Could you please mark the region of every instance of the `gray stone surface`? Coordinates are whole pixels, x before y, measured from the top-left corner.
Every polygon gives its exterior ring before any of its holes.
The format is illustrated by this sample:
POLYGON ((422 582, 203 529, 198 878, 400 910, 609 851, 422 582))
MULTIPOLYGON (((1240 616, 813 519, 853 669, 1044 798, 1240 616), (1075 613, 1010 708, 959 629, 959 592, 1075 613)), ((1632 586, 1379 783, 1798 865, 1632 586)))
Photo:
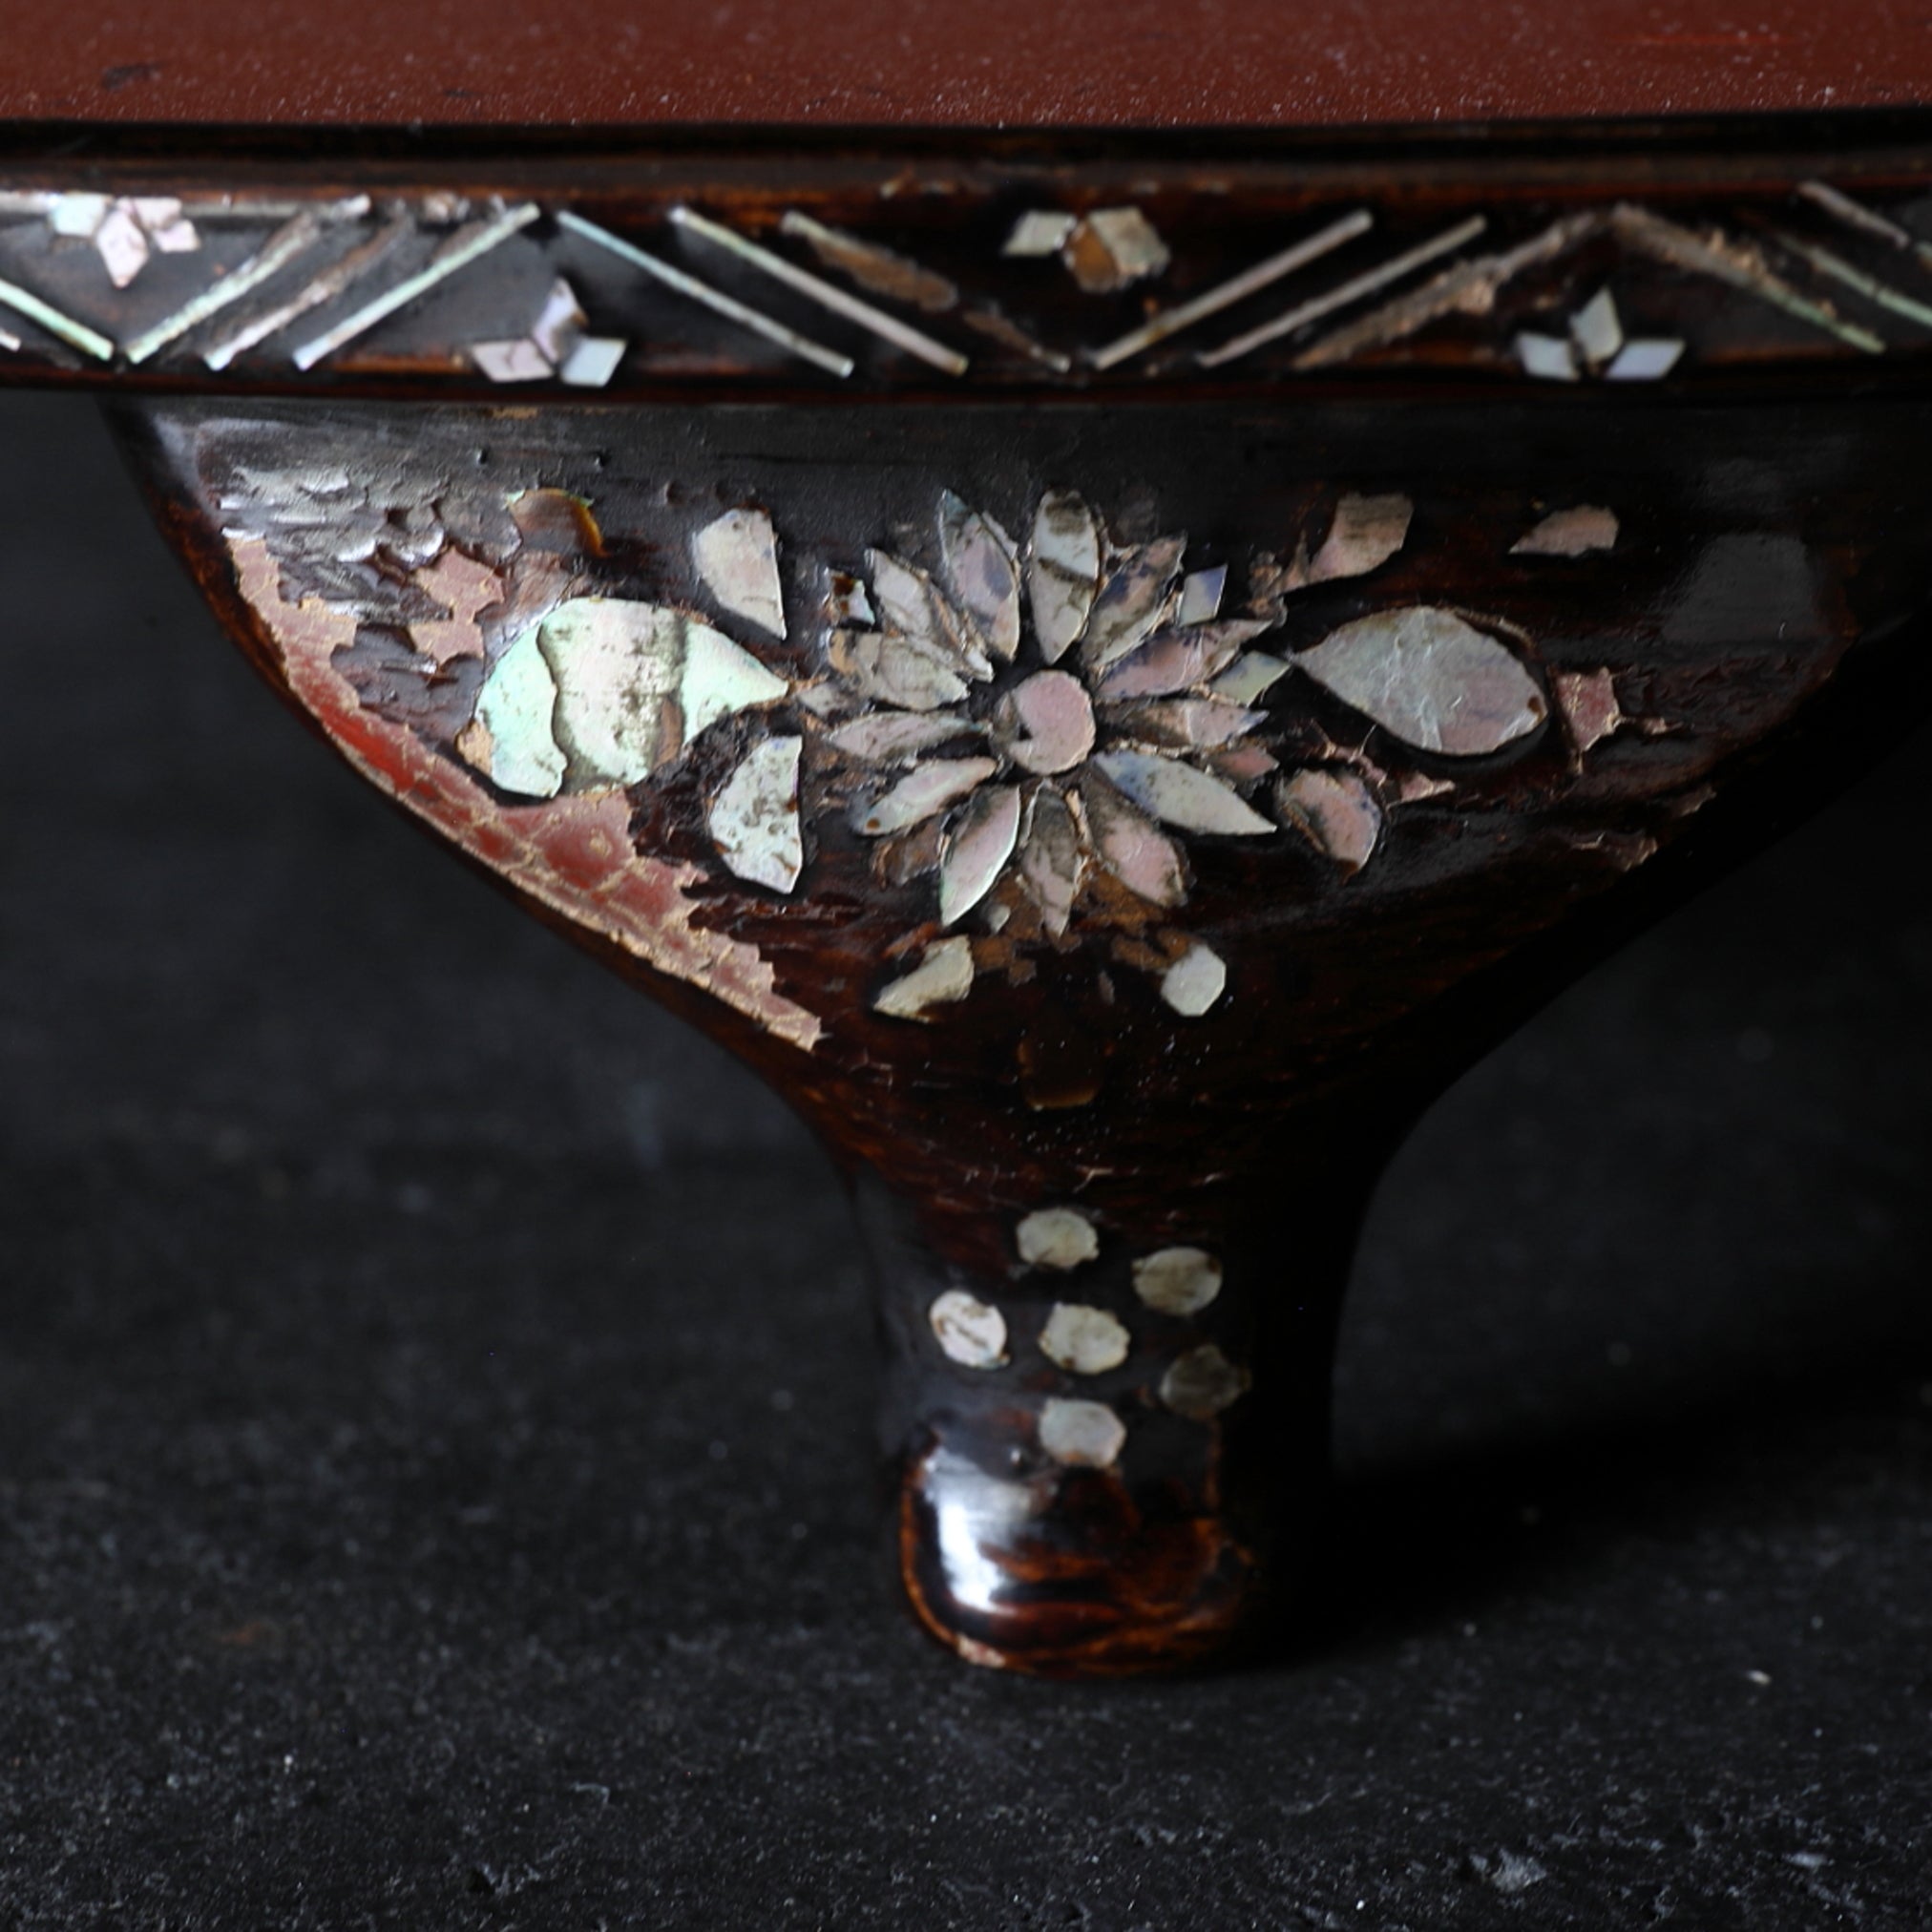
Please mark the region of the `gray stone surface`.
POLYGON ((872 1927, 1884 1927, 1932 1924, 1932 1307, 1925 1006, 1932 972, 1925 733, 1824 816, 1566 996, 1440 1104, 1388 1177, 1362 1254, 1341 1352, 1338 1514, 1319 1621, 1297 1651, 1220 1678, 1093 1689, 1010 1682, 954 1664, 902 1620, 882 1558, 868 1435, 872 1356, 856 1245, 827 1164, 752 1080, 515 913, 366 793, 260 689, 161 551, 84 404, 10 398, 0 423, 0 1927, 13 1928, 872 1927))

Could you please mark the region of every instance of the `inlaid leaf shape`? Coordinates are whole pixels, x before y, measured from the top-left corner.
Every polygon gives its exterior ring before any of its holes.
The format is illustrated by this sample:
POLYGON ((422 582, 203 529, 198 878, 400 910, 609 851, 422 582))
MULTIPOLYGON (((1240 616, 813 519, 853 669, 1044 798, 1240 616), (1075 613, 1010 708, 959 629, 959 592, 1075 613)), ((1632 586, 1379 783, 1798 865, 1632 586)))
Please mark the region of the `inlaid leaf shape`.
POLYGON ((1547 716, 1548 703, 1524 665, 1504 644, 1449 610, 1433 606, 1407 606, 1372 614, 1341 627, 1292 660, 1293 664, 1344 703, 1417 749, 1455 756, 1489 754, 1539 728, 1547 716))

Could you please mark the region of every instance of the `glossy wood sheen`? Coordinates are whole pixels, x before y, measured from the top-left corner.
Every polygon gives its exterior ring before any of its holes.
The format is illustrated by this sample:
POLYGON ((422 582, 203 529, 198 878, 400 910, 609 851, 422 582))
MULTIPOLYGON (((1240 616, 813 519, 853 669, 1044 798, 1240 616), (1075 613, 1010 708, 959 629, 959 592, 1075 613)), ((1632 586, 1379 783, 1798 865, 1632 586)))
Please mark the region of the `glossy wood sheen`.
MULTIPOLYGON (((1534 1003, 1707 872, 1804 810, 1920 700, 1928 606, 1926 116, 1550 129, 1482 138, 943 138, 933 93, 895 94, 927 45, 916 33, 878 66, 880 114, 919 122, 903 140, 784 138, 785 89, 762 91, 757 137, 579 140, 531 125, 502 140, 14 126, 0 184, 0 379, 100 385, 173 538, 243 650, 361 773, 546 919, 746 1057, 823 1132, 850 1178, 878 1272, 899 1569, 916 1613, 967 1658, 1048 1674, 1164 1669, 1225 1651, 1306 1597, 1324 1476, 1329 1356, 1356 1220, 1387 1152, 1439 1086, 1534 1003)), ((1372 30, 1429 78, 1403 111, 1453 116, 1473 74, 1525 113, 1558 102, 1476 58, 1462 14, 1398 41, 1387 9, 1372 30)), ((1025 62, 985 81, 982 113, 1053 118, 1036 89, 1129 118, 1108 32, 1054 32, 1099 93, 1025 62)), ((1220 104, 1275 90, 1296 55, 1288 32, 1220 104)), ((337 32, 321 102, 373 47, 337 32)), ((1837 31, 1841 63, 1892 22, 1872 11, 1837 31)), ((1591 69, 1628 109, 1654 74, 1591 69)), ((136 62, 110 92, 164 84, 136 62)), ((672 114, 675 45, 655 49, 672 114)))
POLYGON ((886 1444, 900 1473, 902 1572, 927 1624, 975 1660, 1049 1672, 1169 1666, 1228 1646, 1306 1585, 1306 1532, 1322 1492, 1328 1353, 1359 1205, 1388 1149, 1440 1083, 1614 934, 1648 915, 1695 868, 1751 845, 1822 794, 1839 759, 1869 743, 1871 693, 1903 716, 1926 605, 1926 405, 1898 397, 1820 405, 1640 403, 1587 392, 1532 406, 1481 401, 1251 408, 492 411, 287 404, 238 417, 212 404, 133 405, 121 419, 178 544, 255 660, 372 779, 564 929, 758 1064, 828 1137, 859 1185, 892 1362, 886 1444), (724 507, 758 502, 781 534, 791 635, 761 655, 802 689, 822 677, 832 645, 818 607, 830 569, 863 570, 879 543, 931 561, 931 520, 948 489, 1018 529, 1043 492, 1076 488, 1137 540, 1174 529, 1246 575, 1261 542, 1326 524, 1340 490, 1403 494, 1415 507, 1408 541, 1369 578, 1302 592, 1267 641, 1292 655, 1368 607, 1425 603, 1467 612, 1523 653, 1558 717, 1491 758, 1419 757, 1295 676, 1269 697, 1263 737, 1284 766, 1374 771, 1385 825, 1371 861, 1350 875, 1293 835, 1186 841, 1193 884, 1170 943, 1208 942, 1228 967, 1228 994, 1191 1019, 1161 996, 1164 930, 1104 894, 1061 942, 974 924, 971 996, 913 1023, 878 1010, 879 997, 939 934, 930 871, 892 872, 852 818, 867 787, 801 704, 727 722, 620 797, 539 804, 479 784, 460 738, 483 662, 430 672, 407 640, 424 612, 406 566, 344 571, 332 558, 365 528, 415 531, 431 510, 517 602, 519 582, 701 605, 688 541, 724 507), (801 733, 807 864, 795 890, 774 893, 720 872, 706 816, 746 749, 773 731, 801 733), (1133 1264, 1180 1243, 1210 1251, 1226 1274, 1213 1307, 1182 1319, 1141 1305, 1133 1264), (1094 1468, 1043 1455, 1045 1404, 1095 1401, 1121 1419, 1124 1446, 1094 1468), (1049 1358, 1048 1324, 1060 1302, 1104 1312, 1125 1334, 1118 1362, 1069 1375, 1049 1358), (936 1345, 934 1298, 951 1291, 1001 1314, 1002 1359, 965 1367, 936 1345), (1554 504, 1607 506, 1619 520, 1609 547, 1567 557, 1515 549, 1554 504), (1094 1257, 1061 1270, 1026 1261, 1022 1223, 1065 1203, 1095 1228, 1094 1257), (1249 1383, 1209 1415, 1178 1407, 1166 1376, 1202 1347, 1218 1349, 1249 1383), (558 485, 589 500, 594 523, 556 504, 513 525, 504 507, 558 485), (631 866, 658 895, 645 924, 626 908, 631 866))
POLYGON ((1114 128, 1422 124, 1561 116, 1627 117, 1900 105, 1932 100, 1932 33, 1919 10, 1880 0, 1830 7, 1774 0, 1739 11, 1701 0, 1659 7, 1648 0, 1522 0, 1494 8, 1417 0, 1303 9, 1270 0, 1135 0, 1046 7, 1008 0, 960 7, 934 0, 756 0, 634 7, 608 0, 483 0, 424 8, 316 0, 159 0, 137 9, 78 10, 52 0, 12 0, 0 26, 0 119, 289 125, 826 126, 1114 128))

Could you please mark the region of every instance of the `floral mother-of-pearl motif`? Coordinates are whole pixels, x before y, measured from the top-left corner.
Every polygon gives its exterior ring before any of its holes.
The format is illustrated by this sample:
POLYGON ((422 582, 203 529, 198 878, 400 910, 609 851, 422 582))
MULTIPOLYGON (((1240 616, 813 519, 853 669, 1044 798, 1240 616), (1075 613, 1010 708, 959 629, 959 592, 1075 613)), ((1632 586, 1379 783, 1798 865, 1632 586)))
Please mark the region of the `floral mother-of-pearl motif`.
MULTIPOLYGON (((866 578, 836 576, 820 675, 800 687, 694 609, 604 595, 565 595, 529 621, 494 659, 453 750, 505 792, 537 800, 646 783, 710 727, 750 714, 738 762, 710 799, 704 828, 725 871, 785 897, 799 891, 808 866, 804 817, 845 813, 889 889, 933 880, 923 956, 877 994, 879 1013, 916 1021, 969 995, 981 969, 974 936, 1021 977, 1031 954, 1102 942, 1110 961, 1149 973, 1170 1010, 1190 1018, 1215 1008, 1228 987, 1227 962, 1179 918, 1194 892, 1192 851, 1210 844, 1304 838, 1348 875, 1376 852, 1388 774, 1363 759, 1280 769, 1260 702, 1292 671, 1379 725, 1395 741, 1442 759, 1486 755, 1535 729, 1547 714, 1544 693, 1510 648, 1454 611, 1398 603, 1345 623, 1291 656, 1256 649, 1300 590, 1372 574, 1403 550, 1413 512, 1406 496, 1342 494, 1318 543, 1305 532, 1290 562, 1250 558, 1245 609, 1224 612, 1229 567, 1187 569, 1184 535, 1124 543, 1075 492, 1049 491, 1033 510, 1023 548, 991 516, 946 492, 938 506, 932 570, 880 548, 866 552, 866 578)), ((714 608, 766 637, 788 635, 775 527, 763 510, 728 511, 691 536, 693 568, 714 608)))
MULTIPOLYGON (((779 533, 766 510, 742 504, 682 533, 689 576, 656 569, 647 582, 589 562, 611 554, 586 500, 554 488, 511 491, 503 500, 502 536, 458 548, 432 509, 361 494, 345 472, 237 471, 222 497, 238 530, 261 527, 304 604, 318 598, 349 627, 344 687, 540 823, 638 797, 705 744, 701 824, 720 870, 783 902, 813 891, 831 852, 870 852, 882 905, 910 925, 905 942, 880 944, 872 1003, 882 1016, 921 1021, 995 972, 1024 982, 1041 956, 1089 949, 1155 979, 1160 999, 1184 1018, 1208 1014, 1226 997, 1229 970, 1191 917, 1196 867, 1210 850, 1311 845, 1345 880, 1376 858, 1386 810, 1454 788, 1454 764, 1497 753, 1544 725, 1552 702, 1500 620, 1393 598, 1277 655, 1259 647, 1305 589, 1375 575, 1407 546, 1414 509, 1406 495, 1345 494, 1288 536, 1286 562, 1266 552, 1189 570, 1185 536, 1125 542, 1073 491, 1046 492, 1017 542, 992 516, 942 493, 930 555, 921 562, 873 548, 859 578, 830 567, 838 553, 779 570, 779 533), (816 668, 799 668, 786 587, 830 568, 830 621, 808 645, 816 668), (1379 729, 1373 740, 1321 723, 1309 706, 1317 693, 1379 729), (1404 771, 1404 748, 1428 756, 1429 769, 1404 771)), ((1602 506, 1575 505, 1547 514, 1511 554, 1562 559, 1616 546, 1618 520, 1602 506)), ((1578 757, 1627 721, 1606 672, 1552 679, 1578 757)))
MULTIPOLYGON (((847 594, 849 623, 830 636, 819 703, 832 720, 827 742, 865 774, 850 823, 882 847, 882 871, 934 874, 938 924, 950 930, 977 911, 989 928, 1059 943, 1075 923, 1140 930, 1186 902, 1190 886, 1184 836, 1263 838, 1277 830, 1242 794, 1276 766, 1252 735, 1266 716, 1243 704, 1282 674, 1280 660, 1251 661, 1247 647, 1278 620, 1272 615, 1218 617, 1224 571, 1183 574, 1184 536, 1118 545, 1077 494, 1056 491, 1039 502, 1024 552, 997 521, 948 492, 938 513, 936 575, 880 549, 869 552, 870 584, 847 594)), ((1186 949, 1171 943, 1152 956, 1165 973, 1186 949)))
POLYGON ((969 994, 976 972, 969 920, 1013 956, 1105 934, 1111 958, 1155 975, 1165 1002, 1186 1018, 1211 1010, 1227 988, 1226 962, 1171 919, 1192 894, 1191 844, 1303 835, 1349 872, 1368 862, 1381 811, 1361 775, 1315 766, 1286 775, 1262 798, 1280 763, 1260 738, 1270 719, 1256 704, 1292 668, 1413 747, 1446 757, 1484 755, 1539 726, 1546 702, 1524 667, 1498 640, 1449 610, 1411 604, 1356 619, 1290 659, 1252 647, 1281 623, 1287 597, 1319 582, 1368 575, 1404 547, 1413 508, 1404 495, 1344 495, 1318 548, 1304 542, 1287 567, 1257 558, 1246 611, 1223 614, 1228 568, 1186 570, 1185 535, 1123 543, 1075 492, 1052 491, 1035 506, 1023 548, 996 519, 947 492, 939 504, 934 571, 879 548, 867 553, 869 581, 849 578, 837 591, 824 677, 800 698, 825 723, 824 740, 859 776, 850 824, 877 846, 876 870, 892 884, 932 876, 939 937, 876 1001, 880 1012, 915 1020, 969 994))

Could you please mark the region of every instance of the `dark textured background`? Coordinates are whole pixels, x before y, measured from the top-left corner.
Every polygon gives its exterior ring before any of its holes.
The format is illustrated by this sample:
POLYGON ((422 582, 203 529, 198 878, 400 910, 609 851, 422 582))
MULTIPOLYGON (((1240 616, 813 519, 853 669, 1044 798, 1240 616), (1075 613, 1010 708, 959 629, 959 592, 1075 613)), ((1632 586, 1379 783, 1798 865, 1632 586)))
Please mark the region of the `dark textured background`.
POLYGON ((1342 1338, 1338 1509, 1323 1631, 1303 1653, 1215 1679, 1081 1689, 1011 1681, 956 1665, 909 1628, 889 1589, 874 1517, 868 1321, 853 1234, 826 1163, 750 1079, 526 920, 368 795, 254 683, 158 545, 86 405, 13 397, 0 413, 0 1927, 1041 1927, 1932 1925, 1932 1143, 1929 732, 1792 839, 1571 992, 1439 1105, 1388 1176, 1370 1227, 1342 1338))

